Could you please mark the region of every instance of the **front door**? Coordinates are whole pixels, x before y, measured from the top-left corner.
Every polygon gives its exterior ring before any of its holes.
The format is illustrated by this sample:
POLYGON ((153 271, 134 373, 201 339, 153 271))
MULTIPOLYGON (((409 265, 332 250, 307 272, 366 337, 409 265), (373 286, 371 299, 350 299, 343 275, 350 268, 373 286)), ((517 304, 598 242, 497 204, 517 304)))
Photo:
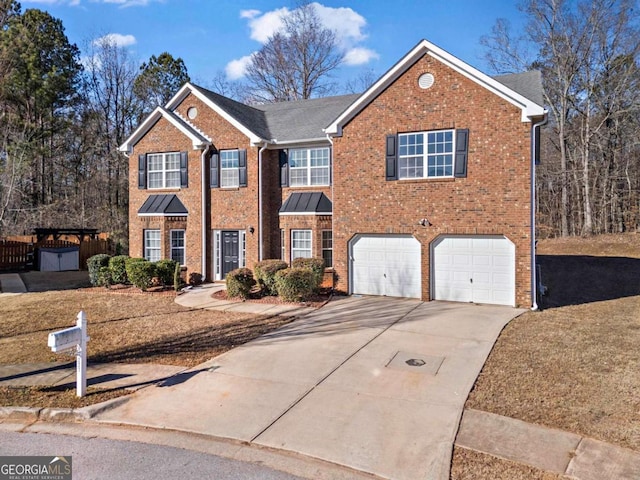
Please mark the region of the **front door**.
POLYGON ((235 269, 239 268, 239 231, 223 231, 222 234, 222 278, 224 279, 229 272, 235 269))

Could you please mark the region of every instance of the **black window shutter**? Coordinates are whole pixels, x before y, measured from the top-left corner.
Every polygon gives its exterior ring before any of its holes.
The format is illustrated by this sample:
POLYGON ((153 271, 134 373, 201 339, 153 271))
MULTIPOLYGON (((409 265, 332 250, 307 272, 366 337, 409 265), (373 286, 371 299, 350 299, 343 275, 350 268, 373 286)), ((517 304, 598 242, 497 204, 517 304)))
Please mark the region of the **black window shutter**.
POLYGON ((468 146, 469 129, 458 129, 456 132, 455 163, 454 170, 454 176, 458 178, 462 178, 467 176, 467 168, 468 146))
POLYGON ((397 157, 397 135, 386 135, 386 180, 398 180, 397 157))
POLYGON ((219 153, 215 153, 211 156, 210 163, 210 188, 219 188, 219 153))
POLYGON ((146 154, 140 154, 138 157, 138 189, 147 189, 147 180, 146 169, 147 165, 146 154))
POLYGON ((239 187, 247 187, 247 151, 243 149, 238 151, 239 159, 239 187))
POLYGON ((185 188, 188 187, 188 152, 182 151, 180 154, 180 170, 181 188, 185 188))
POLYGON ((279 153, 280 175, 280 187, 289 187, 289 174, 288 155, 286 150, 280 150, 279 153))

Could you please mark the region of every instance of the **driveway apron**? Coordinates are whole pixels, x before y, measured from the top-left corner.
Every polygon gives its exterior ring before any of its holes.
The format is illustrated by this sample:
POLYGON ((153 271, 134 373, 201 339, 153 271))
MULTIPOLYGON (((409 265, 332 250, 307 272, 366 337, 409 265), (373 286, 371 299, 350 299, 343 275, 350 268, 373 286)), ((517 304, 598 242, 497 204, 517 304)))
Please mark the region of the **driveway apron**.
POLYGON ((341 297, 299 320, 211 360, 156 387, 145 389, 128 402, 97 417, 99 421, 167 428, 227 438, 299 453, 388 478, 401 479, 448 479, 453 444, 467 396, 502 328, 522 311, 510 308, 377 297, 341 297))

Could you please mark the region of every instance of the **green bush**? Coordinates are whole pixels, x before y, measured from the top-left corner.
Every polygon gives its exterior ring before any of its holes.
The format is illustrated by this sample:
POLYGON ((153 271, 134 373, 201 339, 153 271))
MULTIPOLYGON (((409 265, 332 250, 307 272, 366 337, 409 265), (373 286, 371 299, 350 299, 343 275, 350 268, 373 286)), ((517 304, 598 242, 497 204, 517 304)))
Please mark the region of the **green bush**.
POLYGON ((123 255, 117 255, 109 259, 109 267, 111 278, 113 284, 124 284, 128 283, 128 280, 126 270, 126 260, 130 257, 123 255))
POLYGON ((286 269, 287 265, 285 261, 274 259, 267 259, 259 262, 255 264, 255 276, 260 287, 264 295, 276 295, 277 293, 275 281, 275 276, 278 271, 286 269))
POLYGON ((156 276, 159 277, 160 281, 164 286, 173 284, 174 279, 174 275, 177 262, 173 260, 167 259, 163 259, 155 262, 156 276))
POLYGON ((295 258, 292 262, 292 268, 305 268, 310 270, 313 272, 315 279, 315 285, 313 288, 314 291, 317 291, 323 280, 325 267, 323 258, 316 257, 306 258, 302 258, 298 257, 300 258, 295 258))
POLYGON ((152 285, 153 279, 156 275, 156 271, 155 264, 141 258, 128 258, 126 261, 126 270, 129 281, 135 286, 144 291, 152 285))
POLYGON ((176 261, 173 277, 174 290, 177 292, 181 289, 183 285, 183 281, 181 275, 181 267, 176 261))
POLYGON ((298 301, 304 301, 312 294, 317 286, 317 281, 315 273, 308 268, 289 268, 291 269, 281 270, 276 273, 276 284, 277 292, 282 300, 291 302, 298 301))
POLYGON ((202 274, 201 274, 197 272, 193 272, 189 274, 189 285, 193 286, 197 286, 202 284, 204 279, 202 274))
POLYGON ((112 278, 112 273, 110 267, 106 266, 99 267, 97 282, 97 286, 105 286, 103 287, 108 288, 115 283, 112 278))
POLYGON ((249 295, 252 288, 256 283, 252 271, 247 268, 241 268, 230 271, 227 275, 226 278, 227 295, 230 297, 240 297, 246 299, 249 295))
POLYGON ((99 286, 99 272, 101 267, 108 267, 110 256, 106 254, 98 254, 91 257, 87 260, 87 266, 91 285, 95 286, 99 286))

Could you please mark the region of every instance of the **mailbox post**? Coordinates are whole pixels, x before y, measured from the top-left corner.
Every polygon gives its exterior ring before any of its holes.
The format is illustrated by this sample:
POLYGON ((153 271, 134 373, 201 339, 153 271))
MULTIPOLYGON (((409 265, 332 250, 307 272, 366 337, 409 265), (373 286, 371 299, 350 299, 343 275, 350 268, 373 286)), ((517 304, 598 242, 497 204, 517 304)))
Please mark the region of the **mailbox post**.
POLYGON ((57 353, 69 350, 75 348, 76 352, 76 373, 77 397, 83 397, 86 393, 87 346, 89 339, 87 335, 87 323, 85 311, 80 311, 77 316, 77 326, 69 328, 48 334, 48 345, 52 351, 57 353))

